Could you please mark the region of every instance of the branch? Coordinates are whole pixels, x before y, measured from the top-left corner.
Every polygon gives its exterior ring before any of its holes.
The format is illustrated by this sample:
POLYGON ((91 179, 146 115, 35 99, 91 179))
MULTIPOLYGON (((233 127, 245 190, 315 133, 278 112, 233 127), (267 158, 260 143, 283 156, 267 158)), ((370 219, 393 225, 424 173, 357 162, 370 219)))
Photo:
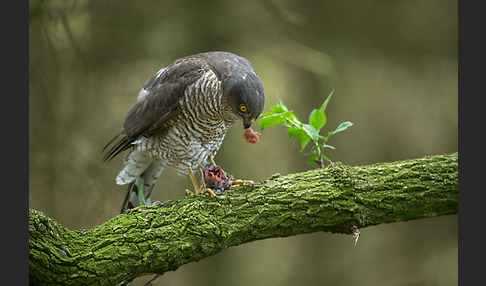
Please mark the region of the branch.
POLYGON ((283 176, 276 174, 250 191, 247 187, 239 187, 226 191, 220 199, 221 205, 208 196, 192 196, 164 203, 160 206, 136 208, 127 214, 118 215, 105 223, 90 230, 68 230, 39 211, 29 209, 29 271, 31 284, 69 284, 84 285, 89 284, 112 285, 125 281, 129 281, 144 273, 162 273, 175 270, 182 265, 211 256, 226 248, 262 239, 323 231, 337 233, 353 233, 356 229, 374 225, 458 213, 458 153, 448 155, 432 156, 425 158, 355 167, 338 164, 331 168, 324 168, 283 176))

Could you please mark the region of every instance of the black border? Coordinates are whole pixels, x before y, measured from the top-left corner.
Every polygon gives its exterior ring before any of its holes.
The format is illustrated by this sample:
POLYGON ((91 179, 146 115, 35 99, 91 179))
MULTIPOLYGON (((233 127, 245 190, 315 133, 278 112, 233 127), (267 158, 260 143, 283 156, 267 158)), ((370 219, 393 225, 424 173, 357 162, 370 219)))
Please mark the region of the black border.
POLYGON ((483 136, 485 117, 484 102, 482 98, 486 95, 484 85, 486 81, 485 62, 486 43, 483 39, 484 29, 484 15, 481 5, 471 5, 469 1, 459 1, 459 90, 458 94, 459 110, 459 234, 459 285, 472 285, 483 279, 485 248, 485 240, 482 229, 482 220, 486 217, 483 197, 486 189, 479 180, 486 169, 483 165, 485 148, 483 136))

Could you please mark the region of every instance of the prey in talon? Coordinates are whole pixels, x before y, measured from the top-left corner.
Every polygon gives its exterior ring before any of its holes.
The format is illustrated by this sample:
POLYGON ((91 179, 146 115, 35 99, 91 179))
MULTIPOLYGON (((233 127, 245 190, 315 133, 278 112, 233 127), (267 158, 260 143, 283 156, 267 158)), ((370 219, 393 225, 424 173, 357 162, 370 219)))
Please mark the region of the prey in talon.
POLYGON ((203 179, 205 184, 207 188, 211 189, 216 195, 220 195, 224 190, 231 188, 233 180, 233 176, 227 173, 220 167, 211 163, 207 163, 205 167, 203 174, 203 179))
POLYGON ((217 199, 217 195, 222 194, 224 190, 230 189, 233 185, 247 185, 251 186, 252 191, 254 187, 254 182, 250 180, 234 180, 233 176, 224 171, 222 168, 216 165, 212 162, 206 164, 203 173, 203 182, 205 186, 212 196, 217 199))

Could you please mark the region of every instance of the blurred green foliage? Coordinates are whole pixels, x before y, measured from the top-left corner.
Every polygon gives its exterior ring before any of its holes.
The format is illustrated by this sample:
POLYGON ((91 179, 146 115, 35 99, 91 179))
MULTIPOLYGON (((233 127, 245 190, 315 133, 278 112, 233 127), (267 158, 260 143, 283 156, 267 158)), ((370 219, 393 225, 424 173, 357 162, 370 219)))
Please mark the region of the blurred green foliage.
MULTIPOLYGON (((263 81, 267 98, 266 110, 277 94, 298 116, 305 119, 307 111, 322 103, 322 95, 335 88, 333 103, 326 109, 327 123, 336 127, 343 118, 356 124, 351 130, 333 138, 333 145, 340 147, 328 152, 333 159, 353 166, 455 152, 458 148, 457 105, 458 31, 457 0, 340 1, 287 0, 233 1, 95 0, 31 1, 29 6, 29 207, 42 211, 69 228, 90 228, 117 215, 125 194, 125 187, 115 185, 115 177, 122 166, 122 156, 105 165, 101 164, 101 149, 122 127, 125 115, 134 102, 143 83, 160 69, 181 56, 211 50, 226 50, 248 58, 263 81)), ((457 285, 457 215, 363 229, 356 248, 352 237, 323 233, 280 239, 265 240, 233 248, 197 263, 192 263, 161 277, 157 285, 317 285, 457 285)), ((299 147, 289 140, 283 127, 268 128, 256 144, 248 144, 242 138, 243 128, 237 123, 229 132, 215 160, 237 178, 263 180, 275 173, 285 174, 307 170, 309 166, 295 154, 299 147)), ((179 177, 174 170, 166 170, 155 187, 152 199, 161 201, 181 198, 191 185, 189 178, 179 177)))

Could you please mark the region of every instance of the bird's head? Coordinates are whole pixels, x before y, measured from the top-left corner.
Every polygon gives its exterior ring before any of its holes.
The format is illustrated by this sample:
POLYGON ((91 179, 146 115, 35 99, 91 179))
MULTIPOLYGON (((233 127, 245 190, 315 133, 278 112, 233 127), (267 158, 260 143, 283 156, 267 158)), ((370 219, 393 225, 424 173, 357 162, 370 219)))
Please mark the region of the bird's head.
POLYGON ((238 115, 243 120, 243 126, 245 129, 249 128, 252 124, 260 115, 263 109, 265 99, 263 85, 259 77, 252 71, 251 72, 234 75, 231 80, 227 81, 224 90, 224 97, 227 101, 227 103, 232 111, 238 115))

